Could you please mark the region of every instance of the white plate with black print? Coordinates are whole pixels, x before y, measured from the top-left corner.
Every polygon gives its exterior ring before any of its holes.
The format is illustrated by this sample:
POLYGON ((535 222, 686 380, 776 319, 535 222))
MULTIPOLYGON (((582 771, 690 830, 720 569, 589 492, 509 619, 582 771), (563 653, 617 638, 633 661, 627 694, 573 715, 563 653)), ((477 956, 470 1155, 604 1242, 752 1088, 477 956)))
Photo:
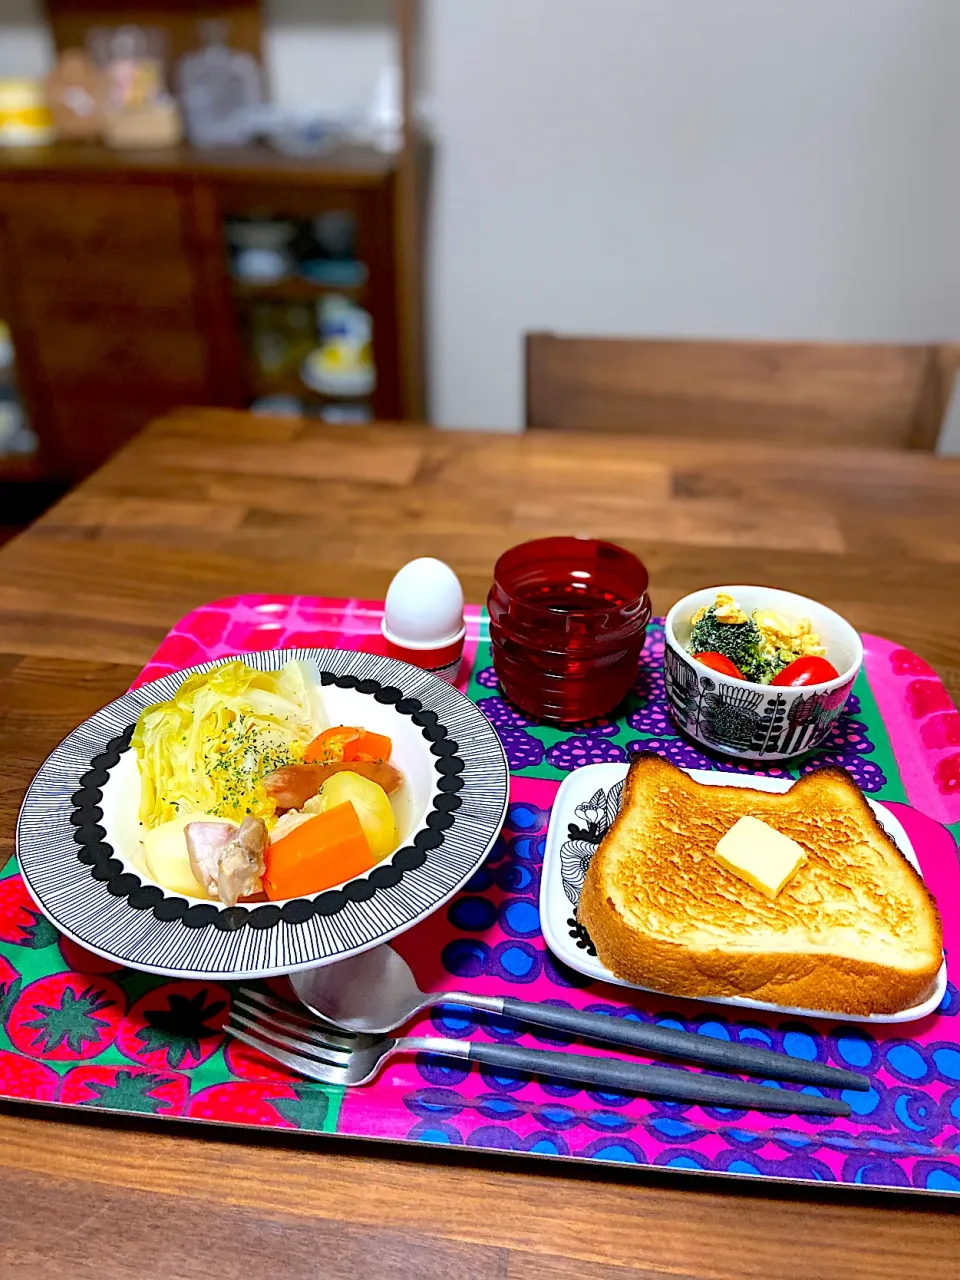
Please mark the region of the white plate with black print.
MULTIPOLYGON (((625 763, 587 765, 569 774, 560 786, 551 813, 540 892, 541 928, 548 946, 563 963, 588 977, 637 990, 649 990, 615 977, 600 961, 585 929, 576 921, 576 910, 586 872, 595 849, 617 814, 628 767, 625 763)), ((894 1014, 861 1016, 787 1006, 741 997, 699 998, 706 1002, 774 1013, 864 1023, 906 1023, 927 1015, 939 1006, 947 989, 946 963, 942 963, 933 993, 921 1004, 894 1014)), ((793 783, 788 779, 686 769, 687 774, 697 782, 712 785, 742 786, 769 792, 785 792, 793 783)), ((901 823, 885 805, 865 797, 882 827, 919 874, 920 868, 914 849, 901 823)))
POLYGON ((142 708, 170 697, 187 677, 230 661, 227 657, 162 677, 122 696, 78 727, 46 760, 27 791, 17 825, 17 852, 24 883, 42 911, 67 936, 101 956, 139 970, 176 978, 211 980, 250 980, 335 962, 396 937, 443 905, 481 864, 499 834, 506 811, 509 775, 504 752, 490 723, 464 695, 434 675, 390 658, 338 650, 297 648, 240 655, 247 665, 273 671, 294 658, 317 664, 331 723, 359 724, 392 737, 393 760, 403 774, 406 810, 399 815, 401 843, 397 851, 364 875, 312 897, 229 908, 166 891, 146 876, 138 837, 139 774, 129 740, 142 708))

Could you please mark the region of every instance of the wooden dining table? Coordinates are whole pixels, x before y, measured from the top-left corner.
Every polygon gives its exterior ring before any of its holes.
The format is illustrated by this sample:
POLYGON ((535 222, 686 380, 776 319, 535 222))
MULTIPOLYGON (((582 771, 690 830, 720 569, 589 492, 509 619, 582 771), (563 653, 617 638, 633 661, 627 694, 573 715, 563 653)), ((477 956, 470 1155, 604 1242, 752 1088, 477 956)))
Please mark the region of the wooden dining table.
MULTIPOLYGON (((857 627, 903 643, 930 662, 960 701, 960 460, 909 452, 538 431, 515 436, 388 424, 349 429, 226 411, 185 409, 158 420, 0 552, 0 866, 13 851, 15 818, 26 786, 46 755, 75 725, 127 688, 175 621, 202 602, 242 592, 381 598, 395 569, 415 555, 440 555, 459 573, 468 600, 484 601, 497 554, 526 538, 555 533, 599 534, 637 551, 649 569, 655 613, 694 588, 715 583, 769 583, 815 597, 843 613, 857 627)), ((456 1280, 608 1280, 659 1276, 680 1280, 854 1280, 899 1275, 935 1280, 960 1276, 960 1219, 954 1199, 606 1169, 490 1154, 443 1152, 336 1138, 267 1135, 0 1103, 0 1276, 46 1280, 219 1277, 452 1277, 456 1280)))

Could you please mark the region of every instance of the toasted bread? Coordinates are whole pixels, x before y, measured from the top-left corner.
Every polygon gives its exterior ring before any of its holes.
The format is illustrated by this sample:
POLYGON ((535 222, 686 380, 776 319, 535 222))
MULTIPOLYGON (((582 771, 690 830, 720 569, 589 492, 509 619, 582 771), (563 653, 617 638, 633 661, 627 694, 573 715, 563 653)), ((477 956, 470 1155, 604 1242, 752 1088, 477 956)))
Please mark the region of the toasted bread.
POLYGON ((619 814, 592 858, 577 911, 605 966, 625 981, 676 996, 747 997, 788 1006, 864 1015, 896 1012, 916 1005, 932 992, 942 958, 942 925, 935 903, 918 874, 879 825, 858 787, 843 769, 825 766, 801 778, 785 793, 768 793, 741 787, 704 785, 655 755, 643 753, 631 763, 619 814), (799 843, 808 854, 805 862, 773 901, 718 863, 712 854, 719 840, 742 815, 753 815, 799 843))

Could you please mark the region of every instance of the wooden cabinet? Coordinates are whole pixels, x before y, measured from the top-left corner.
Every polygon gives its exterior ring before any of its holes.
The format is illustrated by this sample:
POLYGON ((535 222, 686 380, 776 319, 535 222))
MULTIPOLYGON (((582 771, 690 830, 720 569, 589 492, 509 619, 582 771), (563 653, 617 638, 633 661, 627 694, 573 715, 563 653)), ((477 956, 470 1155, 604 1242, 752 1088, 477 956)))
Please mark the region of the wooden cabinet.
POLYGON ((82 183, 33 178, 23 182, 0 182, 0 213, 5 244, 4 265, 13 312, 8 317, 18 355, 23 395, 53 474, 71 479, 93 469, 156 412, 180 403, 210 403, 210 355, 195 303, 196 269, 184 229, 184 205, 190 193, 154 182, 131 187, 115 180, 82 183))
POLYGON ((82 270, 100 255, 121 254, 132 269, 181 257, 184 240, 179 192, 154 181, 131 186, 116 178, 89 185, 49 178, 41 181, 19 181, 8 189, 4 203, 13 216, 10 224, 18 247, 33 258, 31 269, 40 275, 66 267, 82 270))
POLYGON ((335 163, 309 164, 254 150, 210 156, 183 151, 134 157, 82 148, 52 148, 46 152, 0 155, 0 314, 11 326, 23 399, 41 442, 40 473, 69 481, 88 473, 158 412, 183 404, 242 406, 265 389, 245 342, 250 306, 262 297, 314 303, 324 290, 297 278, 261 289, 232 280, 223 233, 227 218, 260 214, 307 220, 329 210, 348 211, 356 218, 358 257, 368 266, 367 281, 354 296, 372 314, 377 383, 371 406, 380 420, 420 416, 419 373, 404 354, 418 347, 402 318, 419 310, 406 304, 398 281, 410 278, 399 266, 397 186, 394 160, 374 153, 354 152, 335 163))

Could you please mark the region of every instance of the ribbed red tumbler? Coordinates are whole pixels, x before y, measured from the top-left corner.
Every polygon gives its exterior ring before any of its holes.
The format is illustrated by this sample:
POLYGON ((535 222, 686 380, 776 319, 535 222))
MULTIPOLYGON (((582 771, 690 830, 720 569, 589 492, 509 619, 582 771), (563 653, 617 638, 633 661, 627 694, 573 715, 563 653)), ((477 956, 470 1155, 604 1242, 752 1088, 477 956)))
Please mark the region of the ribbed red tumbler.
POLYGON ((523 543, 504 553, 497 562, 488 601, 494 667, 506 696, 524 711, 540 719, 569 724, 603 715, 613 710, 634 684, 650 612, 647 571, 641 561, 626 549, 608 542, 576 537, 551 537, 523 543))

